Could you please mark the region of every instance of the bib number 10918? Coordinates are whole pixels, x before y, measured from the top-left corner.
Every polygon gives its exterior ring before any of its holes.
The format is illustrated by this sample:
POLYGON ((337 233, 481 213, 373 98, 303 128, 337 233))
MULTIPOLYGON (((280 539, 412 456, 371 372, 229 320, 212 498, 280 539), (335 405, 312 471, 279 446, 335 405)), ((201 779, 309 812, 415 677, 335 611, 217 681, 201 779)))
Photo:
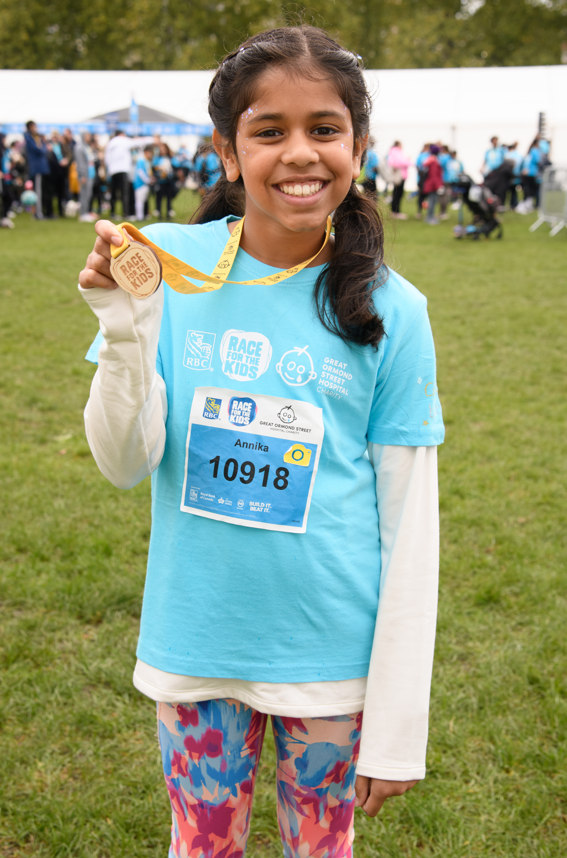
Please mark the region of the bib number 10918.
POLYGON ((272 472, 271 466, 267 464, 257 469, 253 462, 247 460, 240 463, 234 458, 229 458, 222 462, 221 457, 218 455, 208 461, 213 466, 212 473, 213 479, 223 478, 228 482, 232 482, 238 479, 243 484, 247 485, 255 481, 265 488, 271 483, 275 489, 282 491, 288 487, 289 470, 285 467, 278 467, 272 472))
POLYGON ((185 470, 180 507, 181 511, 206 518, 241 526, 299 534, 305 532, 324 431, 321 409, 307 402, 286 400, 261 394, 255 395, 213 387, 203 387, 195 390, 191 408, 186 444, 185 470))

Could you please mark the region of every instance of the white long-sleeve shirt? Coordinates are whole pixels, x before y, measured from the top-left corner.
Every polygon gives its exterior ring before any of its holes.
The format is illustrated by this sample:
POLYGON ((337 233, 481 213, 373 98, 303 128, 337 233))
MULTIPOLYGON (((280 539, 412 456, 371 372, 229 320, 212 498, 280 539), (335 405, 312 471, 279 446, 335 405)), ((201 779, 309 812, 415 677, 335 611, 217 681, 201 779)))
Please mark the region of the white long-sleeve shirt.
POLYGON ((131 138, 121 134, 114 137, 107 143, 104 155, 105 163, 108 175, 111 176, 120 173, 130 173, 132 166, 132 149, 140 148, 153 142, 153 138, 148 136, 131 138))
MULTIPOLYGON (((410 780, 424 778, 437 600, 438 558, 437 448, 369 445, 368 453, 376 474, 382 560, 381 593, 368 678, 308 683, 261 683, 241 680, 177 676, 138 661, 133 682, 152 699, 179 703, 230 696, 269 714, 308 717, 364 711, 358 774, 390 780, 410 780)), ((122 489, 135 485, 158 466, 164 451, 167 408, 165 385, 155 368, 164 290, 140 302, 120 290, 79 289, 99 319, 104 339, 84 416, 88 441, 101 472, 114 484, 122 489)))

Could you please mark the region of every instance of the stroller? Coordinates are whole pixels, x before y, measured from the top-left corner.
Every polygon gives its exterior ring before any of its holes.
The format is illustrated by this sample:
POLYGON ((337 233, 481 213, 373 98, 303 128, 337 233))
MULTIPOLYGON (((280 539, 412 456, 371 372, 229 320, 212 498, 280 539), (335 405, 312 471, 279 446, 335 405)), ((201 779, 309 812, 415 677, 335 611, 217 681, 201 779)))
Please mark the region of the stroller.
MULTIPOLYGON (((456 189, 461 198, 461 204, 459 208, 458 225, 454 227, 454 234, 456 238, 469 237, 476 241, 482 236, 489 238, 494 231, 496 239, 501 239, 503 234, 503 227, 497 216, 498 208, 501 203, 501 199, 490 187, 488 181, 481 185, 477 184, 466 174, 461 174, 458 179, 456 189), (465 226, 464 221, 463 202, 471 212, 473 219, 471 224, 465 226)), ((490 179, 491 173, 486 180, 490 179)))

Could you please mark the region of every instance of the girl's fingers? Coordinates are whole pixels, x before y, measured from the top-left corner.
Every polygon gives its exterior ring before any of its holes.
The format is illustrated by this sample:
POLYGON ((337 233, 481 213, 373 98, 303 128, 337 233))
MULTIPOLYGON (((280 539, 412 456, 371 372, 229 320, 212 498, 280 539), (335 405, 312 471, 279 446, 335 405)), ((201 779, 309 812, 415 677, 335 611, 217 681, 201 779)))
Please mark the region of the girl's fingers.
POLYGON ((391 781, 357 776, 355 789, 356 793, 355 805, 362 807, 363 811, 369 816, 375 816, 380 810, 387 799, 396 796, 402 795, 418 783, 416 780, 410 781, 391 781))
POLYGON ((95 231, 104 244, 108 245, 113 244, 119 247, 123 242, 123 237, 119 229, 111 221, 102 219, 95 222, 95 231))
POLYGON ((110 275, 110 271, 107 267, 107 271, 100 266, 95 267, 91 267, 90 262, 92 254, 87 260, 86 266, 79 274, 79 285, 84 289, 93 288, 116 289, 117 285, 110 275))
POLYGON ((367 801, 370 790, 370 777, 358 775, 355 782, 355 795, 356 793, 355 804, 356 807, 362 807, 367 801))
POLYGON ((110 220, 98 220, 95 225, 96 238, 93 249, 87 258, 85 266, 79 275, 79 285, 83 288, 100 288, 113 289, 117 287, 111 275, 110 270, 111 253, 110 249, 111 245, 120 246, 123 242, 123 236, 116 226, 110 220))

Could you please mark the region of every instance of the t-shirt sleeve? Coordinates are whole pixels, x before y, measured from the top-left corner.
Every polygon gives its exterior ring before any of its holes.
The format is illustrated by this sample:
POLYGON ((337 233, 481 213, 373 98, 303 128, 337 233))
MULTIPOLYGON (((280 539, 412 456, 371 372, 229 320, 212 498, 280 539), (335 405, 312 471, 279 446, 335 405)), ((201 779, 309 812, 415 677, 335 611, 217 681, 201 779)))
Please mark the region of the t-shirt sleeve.
POLYGON ((98 357, 100 348, 104 340, 103 336, 101 331, 99 330, 96 335, 87 352, 84 359, 94 364, 98 364, 98 357))
POLYGON ((381 356, 371 410, 368 432, 368 442, 384 445, 432 446, 440 444, 444 438, 444 428, 437 387, 435 350, 425 297, 414 291, 410 306, 396 306, 384 320, 386 333, 380 345, 381 356))

